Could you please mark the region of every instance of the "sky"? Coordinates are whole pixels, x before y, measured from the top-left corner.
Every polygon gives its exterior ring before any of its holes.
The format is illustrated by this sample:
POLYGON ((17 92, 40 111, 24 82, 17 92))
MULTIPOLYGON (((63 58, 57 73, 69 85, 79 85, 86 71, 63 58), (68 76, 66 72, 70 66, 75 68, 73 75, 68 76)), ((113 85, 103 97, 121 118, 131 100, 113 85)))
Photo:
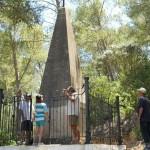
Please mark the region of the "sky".
POLYGON ((125 14, 123 6, 119 6, 117 2, 117 0, 105 0, 104 7, 104 8, 106 12, 110 19, 111 18, 112 18, 109 23, 108 26, 114 28, 118 28, 122 25, 129 23, 131 21, 129 17, 125 14), (115 20, 115 17, 119 19, 119 21, 115 20))
MULTIPOLYGON (((105 0, 104 7, 105 11, 107 15, 110 20, 108 23, 108 27, 112 28, 116 28, 116 29, 120 27, 122 25, 126 24, 130 22, 130 20, 124 12, 124 11, 123 7, 119 6, 116 1, 118 0, 105 0)), ((42 15, 43 21, 43 26, 44 30, 48 32, 50 29, 51 31, 51 27, 54 26, 55 20, 56 19, 55 14, 54 12, 50 10, 45 10, 47 11, 44 11, 42 15)), ((66 0, 65 5, 70 9, 75 11, 76 7, 74 3, 71 3, 67 0, 66 0)), ((52 0, 48 0, 46 1, 52 2, 52 0)), ((47 4, 45 3, 43 2, 43 4, 47 4)))
MULTIPOLYGON (((109 21, 107 25, 110 28, 118 29, 121 26, 126 24, 130 22, 130 20, 124 12, 124 11, 123 7, 119 6, 116 1, 118 0, 105 0, 104 7, 104 9, 109 19, 109 21)), ((49 9, 45 9, 42 14, 42 18, 43 24, 42 24, 45 34, 48 35, 48 39, 52 39, 49 37, 52 35, 54 24, 55 26, 56 15, 57 14, 53 11, 49 9)), ((77 6, 73 3, 71 3, 67 0, 66 1, 65 6, 70 9, 75 13, 75 10, 77 6)), ((47 51, 49 48, 49 40, 45 40, 48 42, 45 42, 44 46, 47 51)), ((49 7, 45 1, 45 0, 39 0, 40 4, 44 5, 48 7, 49 7)), ((46 1, 51 2, 54 0, 46 0, 46 1)), ((102 1, 104 0, 100 0, 102 1)))

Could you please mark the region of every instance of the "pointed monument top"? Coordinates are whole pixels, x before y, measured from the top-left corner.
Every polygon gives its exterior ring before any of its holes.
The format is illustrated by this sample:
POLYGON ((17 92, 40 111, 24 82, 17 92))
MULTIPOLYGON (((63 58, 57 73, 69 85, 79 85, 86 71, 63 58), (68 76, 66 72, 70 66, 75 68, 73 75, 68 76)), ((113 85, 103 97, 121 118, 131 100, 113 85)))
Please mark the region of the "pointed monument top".
POLYGON ((56 0, 57 8, 60 8, 65 7, 65 0, 56 0))
POLYGON ((65 0, 63 0, 63 7, 65 7, 65 0))
POLYGON ((51 97, 62 94, 62 89, 66 88, 70 85, 71 85, 76 88, 80 88, 80 69, 79 60, 76 48, 76 44, 72 26, 70 21, 69 12, 63 7, 58 10, 58 13, 57 18, 52 38, 48 56, 42 81, 40 91, 41 95, 42 93, 47 101, 49 101, 50 97, 51 97))

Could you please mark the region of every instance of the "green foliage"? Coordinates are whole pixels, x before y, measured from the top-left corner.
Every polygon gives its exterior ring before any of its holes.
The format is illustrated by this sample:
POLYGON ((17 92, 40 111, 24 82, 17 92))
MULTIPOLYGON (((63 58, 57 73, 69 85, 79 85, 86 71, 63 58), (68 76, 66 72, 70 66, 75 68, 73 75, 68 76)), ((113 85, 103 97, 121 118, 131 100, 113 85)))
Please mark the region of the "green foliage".
POLYGON ((150 38, 149 34, 150 28, 150 15, 149 17, 150 11, 150 1, 148 0, 139 0, 141 1, 133 0, 123 0, 123 3, 121 3, 126 9, 126 14, 131 18, 132 22, 132 33, 131 31, 130 35, 135 38, 136 42, 140 43, 141 45, 148 46, 149 44, 150 38))
POLYGON ((38 91, 39 86, 44 65, 46 56, 46 52, 43 47, 44 37, 42 26, 36 24, 39 20, 39 11, 33 7, 37 3, 30 3, 30 1, 24 0, 2 0, 0 3, 0 21, 1 19, 0 37, 4 37, 0 39, 0 87, 6 90, 7 94, 12 94, 20 88, 24 91, 32 92, 33 91, 38 91))
POLYGON ((0 141, 0 146, 14 145, 16 145, 15 138, 14 140, 10 140, 10 136, 8 132, 4 131, 1 131, 0 129, 0 138, 1 136, 0 141))
POLYGON ((150 87, 149 89, 150 80, 149 76, 150 72, 149 65, 150 67, 149 50, 149 17, 148 13, 149 1, 145 0, 139 1, 140 5, 134 0, 125 2, 124 5, 125 10, 129 16, 132 20, 130 23, 117 29, 109 28, 107 25, 108 19, 103 8, 103 5, 100 1, 95 0, 88 2, 84 5, 80 5, 77 10, 77 12, 74 24, 77 42, 79 48, 86 53, 87 52, 87 56, 91 55, 89 59, 86 59, 89 57, 81 57, 84 64, 82 68, 83 74, 90 77, 91 93, 93 95, 101 94, 110 99, 113 103, 116 95, 120 95, 121 104, 124 106, 121 111, 125 115, 130 114, 135 108, 137 101, 136 89, 143 86, 148 89, 148 96, 150 96, 150 87), (141 15, 147 20, 147 23, 145 24, 141 15), (140 6, 144 7, 143 10, 140 6), (138 22, 138 18, 141 20, 138 22))
POLYGON ((12 25, 14 25, 18 24, 22 22, 26 24, 31 25, 34 23, 39 21, 39 17, 37 12, 36 9, 33 8, 30 2, 31 1, 25 0, 1 0, 0 5, 0 9, 1 7, 0 11, 1 15, 9 20, 12 25))
POLYGON ((135 127, 134 127, 131 133, 132 133, 132 134, 138 141, 141 140, 142 140, 142 136, 140 130, 140 126, 139 125, 135 127))
MULTIPOLYGON (((40 82, 37 82, 37 80, 41 80, 41 76, 42 76, 45 59, 47 54, 42 45, 44 40, 42 28, 41 27, 37 25, 29 29, 26 25, 22 24, 22 25, 18 26, 18 40, 16 41, 17 45, 17 51, 18 69, 20 84, 20 88, 24 90, 25 91, 31 92, 37 90, 40 82)), ((10 35, 5 32, 1 32, 1 36, 3 36, 0 41, 1 45, 0 52, 1 50, 0 57, 1 59, 0 64, 1 62, 0 68, 1 72, 0 74, 1 80, 0 78, 1 88, 3 88, 9 92, 9 91, 14 92, 14 87, 16 83, 15 80, 15 74, 14 70, 12 52, 10 42, 11 44, 10 35)))
POLYGON ((75 32, 77 39, 78 46, 85 49, 86 50, 92 50, 97 51, 97 46, 96 48, 97 42, 101 39, 98 37, 102 36, 105 36, 104 34, 102 35, 101 33, 102 31, 100 30, 103 26, 105 23, 105 21, 103 17, 104 13, 102 10, 102 6, 99 0, 95 0, 80 5, 77 9, 76 18, 74 22, 75 28, 75 32))

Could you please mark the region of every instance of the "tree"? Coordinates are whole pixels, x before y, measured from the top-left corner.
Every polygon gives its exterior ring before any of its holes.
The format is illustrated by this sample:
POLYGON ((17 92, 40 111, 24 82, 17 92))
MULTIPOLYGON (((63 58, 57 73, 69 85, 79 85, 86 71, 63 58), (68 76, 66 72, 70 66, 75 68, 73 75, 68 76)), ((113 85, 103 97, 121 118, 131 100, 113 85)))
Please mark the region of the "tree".
MULTIPOLYGON (((2 0, 1 3, 1 11, 0 9, 1 16, 0 21, 1 19, 1 35, 5 37, 6 38, 0 39, 2 44, 0 49, 3 55, 3 56, 0 57, 7 57, 6 61, 1 61, 2 65, 3 64, 1 68, 2 72, 1 76, 5 75, 4 78, 9 77, 8 78, 12 80, 10 81, 13 86, 15 82, 16 90, 14 91, 18 91, 22 84, 24 77, 28 72, 33 73, 32 69, 30 67, 33 62, 34 58, 36 58, 35 51, 37 55, 40 55, 39 51, 40 52, 43 40, 44 39, 42 31, 37 25, 35 26, 36 22, 37 24, 39 20, 39 15, 34 9, 29 1, 25 0, 17 0, 19 1, 13 0, 2 0), (9 76, 9 72, 11 69, 11 76, 15 74, 15 81, 13 81, 13 78, 9 76), (3 66, 7 66, 8 70, 4 71, 5 70, 3 66)), ((6 86, 7 83, 2 83, 6 86)), ((5 78, 2 82, 6 81, 5 78)), ((3 60, 5 59, 0 59, 3 60)))
MULTIPOLYGON (((106 25, 107 20, 103 8, 104 3, 102 3, 98 0, 94 0, 94 1, 87 2, 86 4, 81 4, 77 9, 77 13, 75 21, 74 21, 76 37, 79 48, 83 49, 92 53, 93 60, 97 60, 97 56, 101 56, 106 50, 110 49, 112 42, 113 38, 112 36, 114 32, 108 29, 106 25)), ((109 63, 107 60, 105 67, 106 73, 111 80, 114 80, 112 75, 112 71, 109 63)))
MULTIPOLYGON (((138 35, 143 32, 144 34, 144 30, 140 30, 137 26, 131 24, 131 23, 124 25, 117 29, 111 28, 107 25, 108 18, 105 13, 103 9, 103 3, 97 0, 93 0, 83 5, 81 5, 77 8, 77 12, 74 24, 76 36, 78 47, 83 55, 83 51, 85 56, 80 58, 84 59, 80 62, 88 63, 83 65, 83 72, 89 75, 91 79, 92 77, 91 84, 92 93, 103 93, 107 97, 114 101, 115 94, 119 94, 122 98, 124 102, 124 104, 128 103, 127 109, 125 109, 125 112, 129 112, 129 110, 133 110, 136 102, 136 89, 143 86, 149 89, 148 85, 150 81, 148 76, 147 76, 150 72, 148 65, 150 63, 147 46, 148 46, 148 42, 146 43, 142 41, 142 38, 138 38, 138 35), (139 31, 136 35, 136 31, 139 31)), ((130 21, 133 23, 135 21, 130 21)))
POLYGON ((149 17, 150 9, 150 1, 148 0, 139 0, 141 1, 133 0, 123 0, 123 2, 121 3, 126 9, 126 14, 130 17, 132 22, 130 24, 130 28, 132 28, 132 30, 131 34, 136 38, 136 42, 142 44, 149 46, 149 41, 150 23, 150 15, 149 17))

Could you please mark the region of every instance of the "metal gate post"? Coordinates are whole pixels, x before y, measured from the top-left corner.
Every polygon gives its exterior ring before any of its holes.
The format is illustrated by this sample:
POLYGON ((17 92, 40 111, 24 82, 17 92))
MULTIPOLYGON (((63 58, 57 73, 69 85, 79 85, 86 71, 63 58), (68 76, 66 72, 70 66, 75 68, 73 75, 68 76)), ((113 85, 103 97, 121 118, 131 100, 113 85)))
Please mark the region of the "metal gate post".
POLYGON ((1 114, 2 108, 4 97, 3 89, 0 89, 0 126, 1 124, 1 114))
POLYGON ((30 101, 30 120, 32 123, 32 124, 29 131, 30 135, 29 133, 29 144, 32 144, 33 134, 33 128, 32 115, 33 112, 32 107, 33 103, 32 99, 32 95, 29 97, 31 98, 30 101))
POLYGON ((15 121, 16 114, 15 110, 16 112, 16 97, 14 95, 13 100, 13 110, 12 118, 13 120, 12 125, 13 127, 12 128, 13 132, 12 130, 12 135, 13 139, 17 137, 14 136, 16 136, 15 131, 16 131, 15 127, 15 123, 16 119, 15 121))
POLYGON ((84 77, 85 83, 85 93, 86 107, 86 139, 85 144, 90 144, 91 138, 90 123, 90 106, 89 91, 89 77, 84 77))
POLYGON ((118 132, 117 133, 118 145, 122 145, 122 141, 121 130, 121 124, 120 111, 120 107, 119 96, 116 96, 116 100, 117 114, 117 128, 118 132))

